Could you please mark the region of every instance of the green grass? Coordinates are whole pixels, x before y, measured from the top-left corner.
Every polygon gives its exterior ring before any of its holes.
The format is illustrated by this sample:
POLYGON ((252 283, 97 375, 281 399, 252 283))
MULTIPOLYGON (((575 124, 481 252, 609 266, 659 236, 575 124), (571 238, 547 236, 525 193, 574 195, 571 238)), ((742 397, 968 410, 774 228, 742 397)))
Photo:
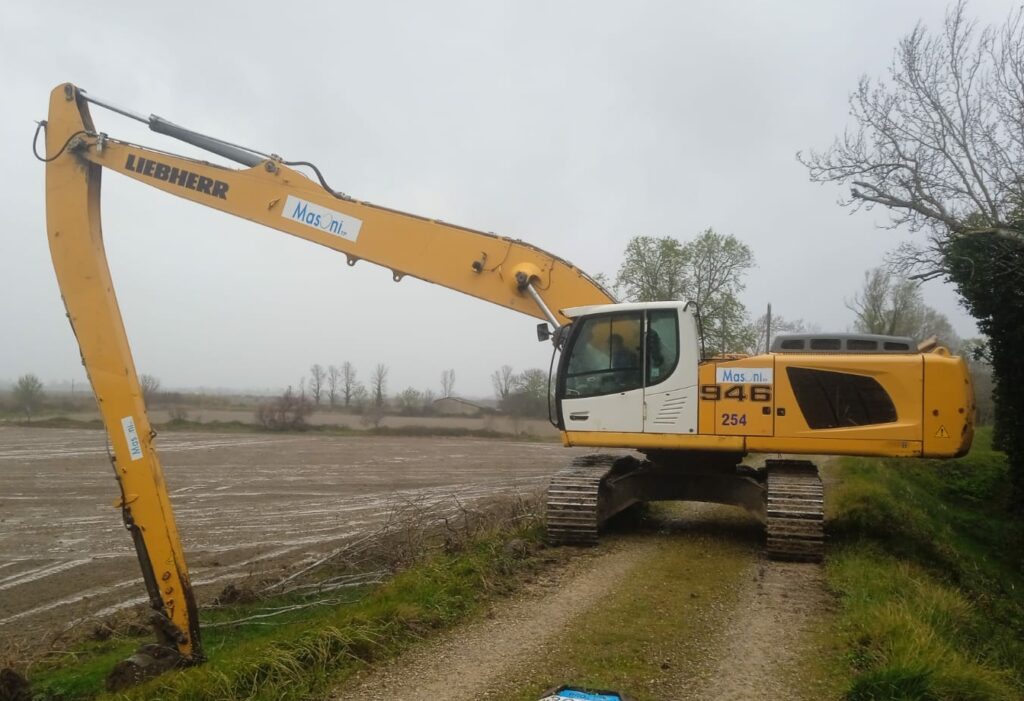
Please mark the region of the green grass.
POLYGON ((991 449, 991 432, 982 430, 970 455, 958 460, 936 461, 845 459, 839 465, 840 486, 831 493, 830 548, 827 570, 830 585, 839 596, 840 608, 836 633, 845 654, 840 666, 847 679, 845 698, 854 701, 892 699, 923 700, 1007 700, 1024 698, 1024 542, 1021 525, 1011 519, 1006 508, 1009 485, 1005 456, 991 449))
POLYGON ((236 627, 208 627, 213 622, 234 620, 270 607, 302 602, 296 597, 203 611, 204 647, 209 660, 203 665, 167 674, 116 696, 103 694, 103 680, 116 662, 128 656, 148 638, 121 638, 82 644, 62 660, 33 670, 30 676, 37 699, 69 700, 98 698, 141 699, 305 699, 322 692, 372 662, 391 657, 419 639, 476 613, 488 599, 501 595, 517 585, 517 575, 537 568, 541 556, 516 554, 504 546, 513 538, 521 538, 535 544, 541 539, 538 526, 521 529, 505 530, 477 538, 457 554, 436 553, 381 585, 347 593, 345 602, 297 610, 269 620, 273 625, 244 624, 236 627))

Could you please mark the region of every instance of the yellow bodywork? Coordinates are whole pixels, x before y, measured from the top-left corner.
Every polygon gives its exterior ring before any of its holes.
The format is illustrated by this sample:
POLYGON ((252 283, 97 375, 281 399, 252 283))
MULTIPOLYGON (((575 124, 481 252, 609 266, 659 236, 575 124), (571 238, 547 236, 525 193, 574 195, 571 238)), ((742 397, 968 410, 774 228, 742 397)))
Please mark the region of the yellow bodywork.
POLYGON ((961 357, 951 357, 944 347, 928 353, 872 354, 827 354, 777 353, 703 363, 699 369, 699 388, 718 387, 716 391, 701 395, 698 405, 698 434, 564 432, 563 443, 574 446, 619 447, 646 450, 703 450, 768 453, 852 455, 907 457, 953 457, 965 454, 973 438, 974 402, 969 373, 961 357), (896 421, 832 428, 811 428, 801 411, 787 372, 789 367, 846 373, 875 379, 895 405, 896 421), (762 401, 751 401, 749 384, 743 392, 734 391, 740 386, 717 382, 717 368, 772 368, 774 381, 763 385, 762 401), (722 421, 728 417, 736 422, 722 421))

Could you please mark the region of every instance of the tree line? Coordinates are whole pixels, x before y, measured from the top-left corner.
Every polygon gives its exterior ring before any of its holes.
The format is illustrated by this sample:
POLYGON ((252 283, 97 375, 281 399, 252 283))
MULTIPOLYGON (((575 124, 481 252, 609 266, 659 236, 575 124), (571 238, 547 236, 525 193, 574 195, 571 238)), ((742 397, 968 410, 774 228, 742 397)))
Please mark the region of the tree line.
MULTIPOLYGON (((381 362, 374 366, 366 383, 360 380, 356 367, 348 360, 338 365, 323 365, 316 363, 310 366, 309 375, 301 377, 296 388, 289 386, 282 395, 260 404, 256 412, 256 420, 265 427, 273 429, 302 427, 313 412, 322 407, 332 410, 343 410, 361 414, 367 424, 378 425, 387 412, 408 416, 422 416, 436 414, 435 402, 439 397, 432 389, 418 389, 410 386, 391 396, 388 391, 389 366, 381 362)), ((453 396, 456 377, 454 369, 442 370, 440 381, 440 397, 445 398, 453 396)))
MULTIPOLYGON (((420 390, 410 387, 393 396, 389 396, 387 387, 390 367, 380 362, 372 369, 367 384, 359 380, 357 370, 351 362, 346 361, 341 364, 324 366, 317 363, 311 365, 308 378, 304 376, 299 380, 297 394, 310 400, 314 408, 323 405, 331 408, 362 409, 371 406, 382 408, 391 403, 401 408, 411 410, 432 404, 438 396, 432 389, 420 390)), ((456 377, 454 369, 447 369, 441 372, 440 385, 440 397, 453 397, 456 377)))

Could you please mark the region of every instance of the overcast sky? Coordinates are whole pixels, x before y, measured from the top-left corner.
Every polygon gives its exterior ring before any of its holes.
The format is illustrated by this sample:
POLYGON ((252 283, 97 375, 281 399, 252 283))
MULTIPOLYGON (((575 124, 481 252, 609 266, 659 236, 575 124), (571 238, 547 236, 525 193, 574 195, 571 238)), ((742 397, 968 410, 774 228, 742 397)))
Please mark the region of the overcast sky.
MULTIPOLYGON (((744 301, 755 316, 771 301, 775 313, 844 331, 853 320, 843 303, 903 235, 877 227, 887 221, 883 211, 851 215, 837 205, 838 188, 810 184, 794 152, 827 145, 847 124, 847 97, 861 74, 884 74, 896 42, 919 20, 938 28, 945 4, 933 0, 834 2, 411 2, 83 3, 6 0, 0 10, 0 64, 3 68, 3 223, 0 238, 0 382, 33 371, 47 383, 85 378, 50 264, 44 220, 44 167, 29 155, 34 120, 45 118, 50 88, 68 80, 110 101, 268 152, 318 162, 332 186, 364 200, 526 240, 571 260, 588 272, 615 274, 628 237, 639 234, 688 238, 707 227, 736 236, 751 246, 758 264, 748 277, 744 301)), ((489 395, 491 370, 502 364, 547 367, 551 345, 536 343, 533 319, 409 278, 396 285, 387 270, 364 263, 350 269, 341 254, 169 196, 116 174, 103 179, 103 222, 106 248, 137 366, 171 387, 281 388, 298 380, 312 363, 355 362, 364 380, 377 361, 391 366, 389 389, 438 388, 442 369, 455 368, 457 394, 489 395)), ((96 127, 112 136, 191 155, 196 152, 117 115, 94 108, 96 127)), ((935 281, 924 288, 926 301, 950 316, 961 335, 976 333, 949 287, 935 281)), ((968 12, 986 22, 1000 21, 1018 2, 973 0, 968 12)))

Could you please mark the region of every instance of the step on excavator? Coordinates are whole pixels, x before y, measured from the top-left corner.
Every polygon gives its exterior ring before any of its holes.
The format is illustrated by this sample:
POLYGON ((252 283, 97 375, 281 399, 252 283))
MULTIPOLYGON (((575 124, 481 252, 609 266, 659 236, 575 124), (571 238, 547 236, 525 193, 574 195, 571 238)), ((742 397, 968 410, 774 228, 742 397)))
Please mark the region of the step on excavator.
POLYGON ((965 362, 934 342, 918 346, 910 338, 840 334, 777 336, 767 354, 705 357, 699 309, 693 302, 618 303, 602 285, 569 262, 528 243, 374 205, 331 189, 317 166, 248 148, 107 102, 69 83, 53 89, 44 129, 46 174, 47 231, 57 281, 110 440, 124 523, 134 541, 151 605, 157 643, 120 665, 119 679, 138 678, 204 660, 196 605, 157 450, 107 264, 100 224, 101 177, 104 168, 173 195, 340 252, 351 266, 362 260, 388 268, 396 282, 411 276, 538 318, 537 337, 554 345, 550 414, 566 445, 606 450, 577 460, 551 478, 546 505, 547 538, 554 544, 595 544, 604 523, 633 504, 663 500, 688 500, 738 505, 764 522, 769 557, 820 561, 824 548, 822 483, 815 465, 807 460, 775 458, 756 470, 741 464, 747 454, 951 457, 966 453, 973 436, 973 393, 965 362), (95 128, 89 108, 104 108, 241 166, 227 167, 115 139, 95 128))

